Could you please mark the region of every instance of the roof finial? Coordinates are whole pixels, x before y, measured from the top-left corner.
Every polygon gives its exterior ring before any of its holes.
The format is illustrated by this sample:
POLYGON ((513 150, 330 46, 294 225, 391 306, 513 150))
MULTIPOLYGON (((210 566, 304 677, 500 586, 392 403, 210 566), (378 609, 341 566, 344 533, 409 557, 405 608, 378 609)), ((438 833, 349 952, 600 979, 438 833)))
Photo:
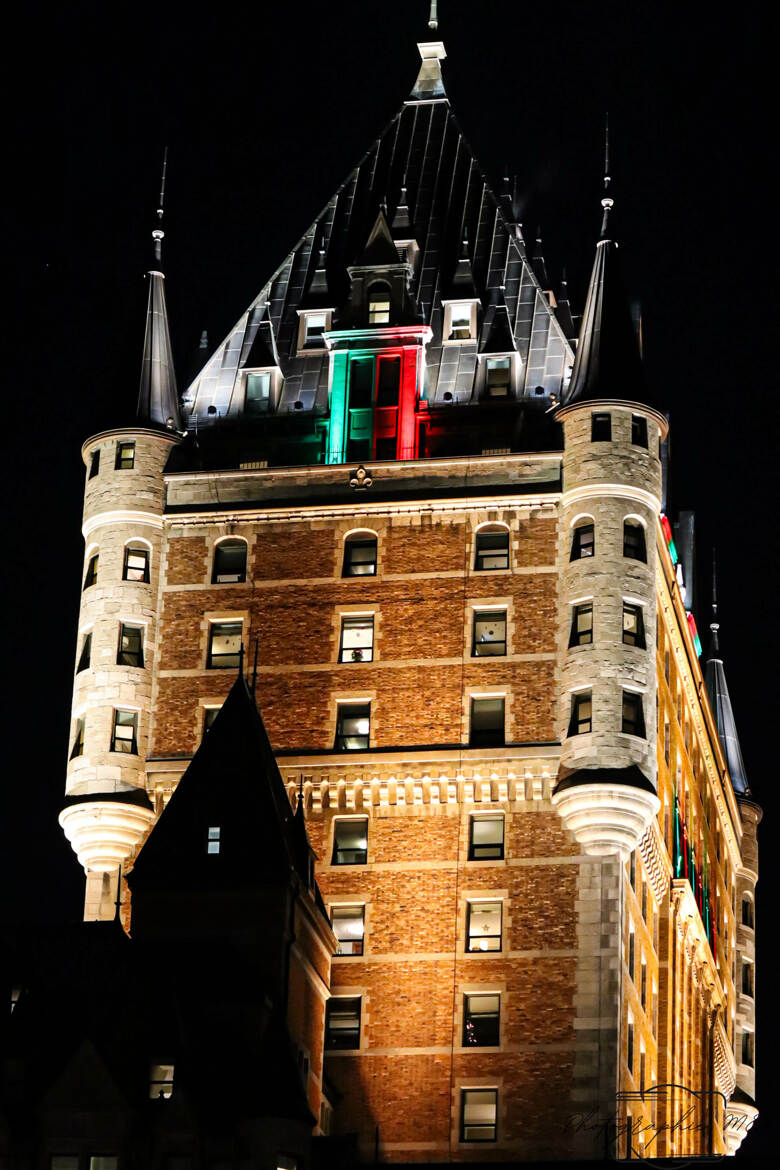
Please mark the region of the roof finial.
POLYGON ((433 30, 437 30, 438 26, 437 0, 431 0, 428 27, 433 30))
POLYGON ((159 197, 157 212, 158 226, 153 230, 152 234, 154 242, 154 249, 155 261, 159 266, 161 263, 162 241, 164 237, 164 232, 162 229, 162 219, 163 219, 168 147, 166 145, 164 149, 164 154, 161 179, 161 187, 159 197))
POLYGON ((719 625, 717 618, 717 584, 716 561, 716 551, 713 547, 712 562, 712 607, 713 619, 709 626, 712 634, 711 652, 715 656, 719 651, 718 635, 719 625))
POLYGON ((610 172, 609 149, 609 115, 607 111, 605 114, 605 154, 603 184, 603 196, 601 201, 601 205, 603 209, 603 216, 601 228, 601 239, 607 239, 609 213, 612 207, 614 202, 609 194, 609 190, 611 179, 610 172))

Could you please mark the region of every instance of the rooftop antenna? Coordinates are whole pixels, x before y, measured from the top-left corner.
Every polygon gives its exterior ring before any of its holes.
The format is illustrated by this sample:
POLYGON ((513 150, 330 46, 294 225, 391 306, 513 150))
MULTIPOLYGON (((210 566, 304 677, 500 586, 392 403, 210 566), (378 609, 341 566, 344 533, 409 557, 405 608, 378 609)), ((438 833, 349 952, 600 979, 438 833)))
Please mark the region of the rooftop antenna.
POLYGON ((165 234, 162 228, 162 222, 164 210, 165 182, 166 184, 167 163, 168 147, 165 145, 161 179, 161 185, 158 203, 157 213, 158 226, 153 230, 152 234, 154 242, 154 250, 155 260, 158 265, 161 265, 162 243, 165 234))
POLYGON ((719 650, 718 634, 719 626, 717 619, 717 585, 716 562, 716 551, 713 547, 712 560, 712 607, 713 619, 709 626, 712 633, 712 642, 711 649, 713 654, 717 654, 719 650))
POLYGON ((431 0, 428 26, 432 30, 437 30, 438 26, 437 0, 431 0))
POLYGON ((611 181, 610 170, 609 145, 609 115, 607 111, 605 114, 605 146, 604 165, 603 188, 603 196, 601 200, 601 205, 603 209, 603 216, 601 228, 601 239, 607 239, 609 212, 613 206, 614 202, 609 193, 609 189, 611 181))

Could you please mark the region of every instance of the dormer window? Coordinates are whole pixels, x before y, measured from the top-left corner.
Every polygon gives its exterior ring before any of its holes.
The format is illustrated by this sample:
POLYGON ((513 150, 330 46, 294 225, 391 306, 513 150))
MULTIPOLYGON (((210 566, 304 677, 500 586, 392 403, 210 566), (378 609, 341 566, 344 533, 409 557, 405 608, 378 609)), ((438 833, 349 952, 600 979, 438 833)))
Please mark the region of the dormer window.
POLYGON ((477 311, 477 299, 462 301, 443 301, 444 310, 443 339, 446 342, 464 342, 476 340, 477 311))
POLYGON ((321 309, 314 311, 299 311, 298 351, 324 349, 324 335, 331 326, 332 309, 321 309))
POLYGON ((386 325, 390 323, 390 290, 386 284, 374 284, 369 291, 369 308, 368 319, 370 325, 386 325))
POLYGON ((511 357, 504 357, 488 358, 486 362, 485 393, 485 398, 505 398, 510 396, 511 388, 511 357))
POLYGON ((271 375, 269 371, 260 373, 249 373, 246 377, 245 410, 247 414, 253 415, 269 413, 271 408, 271 375))

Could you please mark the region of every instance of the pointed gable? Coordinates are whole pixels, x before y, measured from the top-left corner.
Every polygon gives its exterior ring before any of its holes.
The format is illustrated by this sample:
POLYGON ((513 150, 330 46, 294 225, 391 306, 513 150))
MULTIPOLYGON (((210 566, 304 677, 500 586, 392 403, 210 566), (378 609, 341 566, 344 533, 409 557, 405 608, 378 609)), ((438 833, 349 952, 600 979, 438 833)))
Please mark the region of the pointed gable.
POLYGON ((397 249, 388 226, 384 211, 380 208, 375 221, 364 248, 355 266, 362 268, 371 268, 391 266, 396 266, 400 263, 397 249))

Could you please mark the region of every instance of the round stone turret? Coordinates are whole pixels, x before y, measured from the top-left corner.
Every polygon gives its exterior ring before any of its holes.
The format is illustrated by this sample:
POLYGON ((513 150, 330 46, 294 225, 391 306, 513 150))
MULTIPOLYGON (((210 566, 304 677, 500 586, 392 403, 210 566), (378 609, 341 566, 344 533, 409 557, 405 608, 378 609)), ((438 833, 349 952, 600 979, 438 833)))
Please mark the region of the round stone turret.
POLYGON ((725 1131, 728 1153, 733 1155, 759 1115, 755 1103, 756 946, 755 941, 756 922, 755 893, 758 876, 758 852, 757 829, 762 817, 761 807, 748 796, 737 796, 743 830, 742 839, 742 862, 736 873, 736 941, 737 963, 737 999, 735 1024, 736 1074, 736 1090, 726 1109, 728 1124, 725 1131))

